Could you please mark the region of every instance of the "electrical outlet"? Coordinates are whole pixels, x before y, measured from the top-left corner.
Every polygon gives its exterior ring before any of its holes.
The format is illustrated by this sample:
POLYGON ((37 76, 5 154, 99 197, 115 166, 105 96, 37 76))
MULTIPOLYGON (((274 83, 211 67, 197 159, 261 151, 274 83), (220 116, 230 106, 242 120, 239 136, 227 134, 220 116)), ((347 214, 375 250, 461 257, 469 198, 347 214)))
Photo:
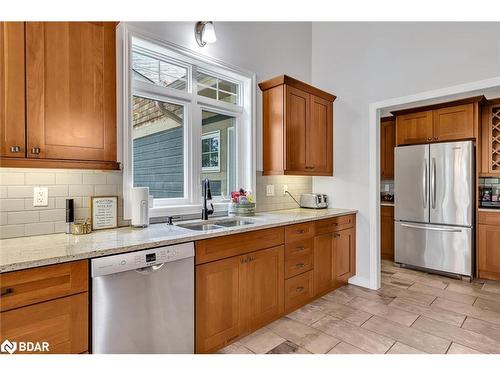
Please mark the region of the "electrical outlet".
POLYGON ((275 192, 274 194, 274 185, 266 185, 266 196, 274 196, 275 192))
POLYGON ((48 206, 48 188, 46 187, 34 187, 33 196, 33 206, 36 207, 44 207, 48 206))
POLYGON ((288 191, 288 187, 285 183, 285 185, 283 185, 283 190, 282 195, 285 196, 287 191, 288 191))
POLYGON ((390 185, 389 184, 385 184, 384 189, 385 192, 389 192, 390 190, 390 185))

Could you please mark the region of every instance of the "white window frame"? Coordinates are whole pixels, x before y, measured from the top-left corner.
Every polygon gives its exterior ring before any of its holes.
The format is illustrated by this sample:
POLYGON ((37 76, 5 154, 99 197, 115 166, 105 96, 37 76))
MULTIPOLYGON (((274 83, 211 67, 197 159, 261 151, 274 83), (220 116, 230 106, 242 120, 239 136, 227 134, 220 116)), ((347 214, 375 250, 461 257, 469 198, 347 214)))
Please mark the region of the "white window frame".
MULTIPOLYGON (((256 170, 255 145, 255 116, 256 74, 163 40, 123 21, 119 24, 117 32, 117 86, 118 136, 121 141, 118 148, 118 159, 122 164, 123 180, 124 219, 130 219, 131 211, 130 200, 133 183, 132 132, 132 94, 158 100, 185 105, 184 151, 185 198, 173 198, 155 199, 154 207, 150 211, 150 217, 199 213, 202 205, 200 177, 203 172, 201 166, 201 133, 202 109, 229 115, 235 117, 237 130, 235 134, 236 174, 235 178, 237 187, 241 187, 255 191, 256 170), (140 39, 144 46, 157 46, 168 51, 168 59, 177 65, 182 64, 189 66, 187 81, 187 92, 138 81, 133 81, 131 71, 132 38, 140 39), (197 95, 197 83, 194 79, 197 66, 205 73, 213 75, 218 78, 239 83, 238 101, 237 105, 197 95)), ((214 197, 214 207, 217 212, 227 211, 227 203, 220 197, 214 197)), ((163 53, 160 57, 165 60, 163 53)))
MULTIPOLYGON (((218 150, 217 148, 218 161, 217 166, 213 167, 203 167, 203 164, 202 167, 202 172, 208 173, 215 172, 220 172, 220 165, 221 161, 220 157, 221 151, 220 152, 221 146, 221 139, 220 130, 214 130, 216 131, 211 131, 204 134, 202 134, 202 141, 208 139, 212 139, 216 138, 218 141, 218 150)), ((211 149, 208 153, 211 154, 215 152, 211 151, 211 149)), ((202 149, 201 155, 203 156, 203 151, 202 149)))

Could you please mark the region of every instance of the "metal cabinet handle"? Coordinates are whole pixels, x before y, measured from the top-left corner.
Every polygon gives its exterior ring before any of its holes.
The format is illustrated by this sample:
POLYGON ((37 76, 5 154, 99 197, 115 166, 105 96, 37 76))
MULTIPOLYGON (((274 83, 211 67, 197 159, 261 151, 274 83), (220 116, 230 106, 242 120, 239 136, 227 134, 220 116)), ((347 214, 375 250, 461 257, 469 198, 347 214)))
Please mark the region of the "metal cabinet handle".
POLYGON ((336 238, 340 237, 340 234, 339 233, 335 233, 334 232, 333 237, 336 238))
POLYGON ((296 268, 300 268, 298 269, 303 268, 305 267, 305 264, 303 263, 298 263, 297 265, 296 263, 296 268))
POLYGON ((1 293, 0 291, 0 296, 3 297, 14 293, 14 289, 12 288, 2 288, 1 293))
POLYGON ((40 154, 40 150, 41 151, 39 147, 32 147, 31 149, 31 153, 34 154, 40 154))
POLYGON ((17 153, 21 152, 21 147, 16 145, 10 147, 10 152, 13 153, 17 153))
POLYGON ((301 286, 296 288, 296 292, 300 292, 299 293, 304 291, 305 288, 301 286))
POLYGON ((297 230, 294 232, 298 234, 302 234, 306 231, 302 229, 298 230, 297 230))
POLYGON ((305 250, 305 247, 304 246, 299 246, 295 248, 299 251, 301 251, 305 250))
POLYGON ((313 169, 316 167, 312 166, 305 166, 306 169, 313 169))

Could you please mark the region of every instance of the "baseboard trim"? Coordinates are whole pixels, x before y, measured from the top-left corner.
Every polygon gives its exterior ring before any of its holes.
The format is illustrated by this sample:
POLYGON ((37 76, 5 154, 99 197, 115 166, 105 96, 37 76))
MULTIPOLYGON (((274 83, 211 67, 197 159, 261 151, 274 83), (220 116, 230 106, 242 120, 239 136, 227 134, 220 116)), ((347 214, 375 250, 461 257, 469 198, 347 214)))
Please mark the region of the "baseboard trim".
POLYGON ((348 281, 349 284, 357 285, 358 286, 371 289, 370 286, 370 280, 366 278, 358 276, 352 276, 348 281))

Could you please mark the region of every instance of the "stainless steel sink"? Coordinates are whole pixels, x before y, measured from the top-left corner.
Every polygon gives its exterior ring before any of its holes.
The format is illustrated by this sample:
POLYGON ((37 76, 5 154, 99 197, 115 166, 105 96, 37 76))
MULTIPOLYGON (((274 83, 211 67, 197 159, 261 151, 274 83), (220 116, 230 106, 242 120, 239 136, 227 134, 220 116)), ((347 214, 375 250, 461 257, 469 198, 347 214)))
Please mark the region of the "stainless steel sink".
POLYGON ((217 229, 231 227, 242 226, 252 224, 254 223, 252 221, 237 219, 219 219, 221 220, 216 220, 209 222, 198 222, 181 224, 177 224, 177 226, 183 228, 191 230, 200 231, 212 230, 217 229))
POLYGON ((223 228, 223 226, 210 223, 204 223, 206 224, 200 223, 189 223, 185 224, 177 224, 178 227, 181 227, 186 229, 198 231, 202 231, 218 229, 223 228))
POLYGON ((232 220, 230 220, 218 221, 217 224, 218 225, 225 227, 231 227, 249 225, 254 223, 251 221, 236 219, 232 220))

